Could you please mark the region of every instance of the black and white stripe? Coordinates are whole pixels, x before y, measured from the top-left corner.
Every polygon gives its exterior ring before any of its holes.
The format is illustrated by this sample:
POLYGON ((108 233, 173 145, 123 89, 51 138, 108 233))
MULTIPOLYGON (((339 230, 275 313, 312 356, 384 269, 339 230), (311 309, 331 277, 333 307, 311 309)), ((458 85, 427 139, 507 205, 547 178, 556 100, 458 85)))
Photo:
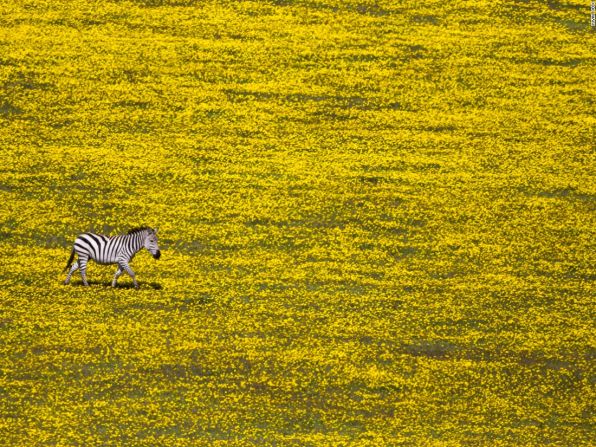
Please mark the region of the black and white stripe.
POLYGON ((125 271, 130 275, 136 288, 138 287, 135 275, 129 264, 137 252, 145 248, 152 254, 155 259, 159 259, 161 255, 158 245, 156 230, 148 227, 134 228, 126 234, 109 237, 101 234, 85 233, 78 236, 74 243, 70 258, 65 269, 70 269, 64 283, 69 284, 72 274, 79 268, 84 285, 89 286, 86 277, 86 269, 89 258, 100 264, 115 264, 119 265, 111 285, 115 287, 119 276, 125 271), (72 264, 75 254, 78 256, 78 260, 72 264))

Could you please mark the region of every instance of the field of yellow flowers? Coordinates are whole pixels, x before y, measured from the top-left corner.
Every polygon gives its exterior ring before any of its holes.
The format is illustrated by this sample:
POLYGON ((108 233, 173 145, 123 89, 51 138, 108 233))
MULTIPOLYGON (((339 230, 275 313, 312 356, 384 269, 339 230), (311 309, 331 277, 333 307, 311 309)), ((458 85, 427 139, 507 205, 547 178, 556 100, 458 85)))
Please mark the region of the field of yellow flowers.
POLYGON ((0 446, 593 446, 595 427, 595 185, 594 176, 596 35, 590 25, 590 4, 583 0, 450 1, 350 0, 196 1, 188 0, 81 1, 11 0, 0 6, 0 446), (75 235, 88 230, 114 235, 143 224, 159 227, 162 256, 159 262, 143 251, 132 264, 142 288, 136 291, 125 274, 116 290, 109 287, 115 267, 89 264, 90 288, 83 287, 78 272, 70 286, 61 285, 75 235))

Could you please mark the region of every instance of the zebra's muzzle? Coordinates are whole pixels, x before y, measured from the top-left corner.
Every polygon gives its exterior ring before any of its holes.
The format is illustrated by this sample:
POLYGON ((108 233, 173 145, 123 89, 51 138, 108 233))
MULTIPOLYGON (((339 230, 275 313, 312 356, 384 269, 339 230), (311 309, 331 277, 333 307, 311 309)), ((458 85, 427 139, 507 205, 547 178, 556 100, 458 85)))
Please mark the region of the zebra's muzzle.
POLYGON ((156 259, 160 259, 161 255, 161 252, 158 250, 154 255, 153 253, 153 257, 156 259))

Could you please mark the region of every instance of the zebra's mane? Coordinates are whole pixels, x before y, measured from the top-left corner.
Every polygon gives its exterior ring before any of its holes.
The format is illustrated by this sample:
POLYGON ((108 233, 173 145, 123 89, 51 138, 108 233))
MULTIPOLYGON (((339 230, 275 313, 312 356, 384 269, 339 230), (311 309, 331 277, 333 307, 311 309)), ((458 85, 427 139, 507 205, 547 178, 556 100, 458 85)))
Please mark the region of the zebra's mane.
POLYGON ((140 227, 136 227, 131 229, 126 233, 129 234, 135 234, 143 231, 150 230, 151 230, 151 228, 147 226, 142 226, 140 227))

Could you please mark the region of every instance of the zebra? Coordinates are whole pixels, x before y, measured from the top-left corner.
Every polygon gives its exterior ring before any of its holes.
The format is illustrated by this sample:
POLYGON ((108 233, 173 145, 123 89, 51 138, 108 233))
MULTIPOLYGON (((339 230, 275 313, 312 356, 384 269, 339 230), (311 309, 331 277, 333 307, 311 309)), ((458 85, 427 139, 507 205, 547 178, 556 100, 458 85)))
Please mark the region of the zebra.
POLYGON ((86 276, 87 261, 91 259, 100 264, 117 264, 118 266, 112 282, 112 287, 116 287, 119 276, 125 271, 131 276, 135 288, 139 288, 134 272, 129 265, 136 253, 145 248, 152 254, 155 259, 159 259, 161 255, 157 239, 157 230, 144 226, 129 230, 127 234, 123 234, 110 237, 102 234, 86 233, 81 234, 75 239, 69 260, 64 271, 70 269, 64 282, 65 286, 69 284, 72 274, 79 268, 84 286, 89 286, 86 276), (76 252, 79 261, 72 263, 76 252))

